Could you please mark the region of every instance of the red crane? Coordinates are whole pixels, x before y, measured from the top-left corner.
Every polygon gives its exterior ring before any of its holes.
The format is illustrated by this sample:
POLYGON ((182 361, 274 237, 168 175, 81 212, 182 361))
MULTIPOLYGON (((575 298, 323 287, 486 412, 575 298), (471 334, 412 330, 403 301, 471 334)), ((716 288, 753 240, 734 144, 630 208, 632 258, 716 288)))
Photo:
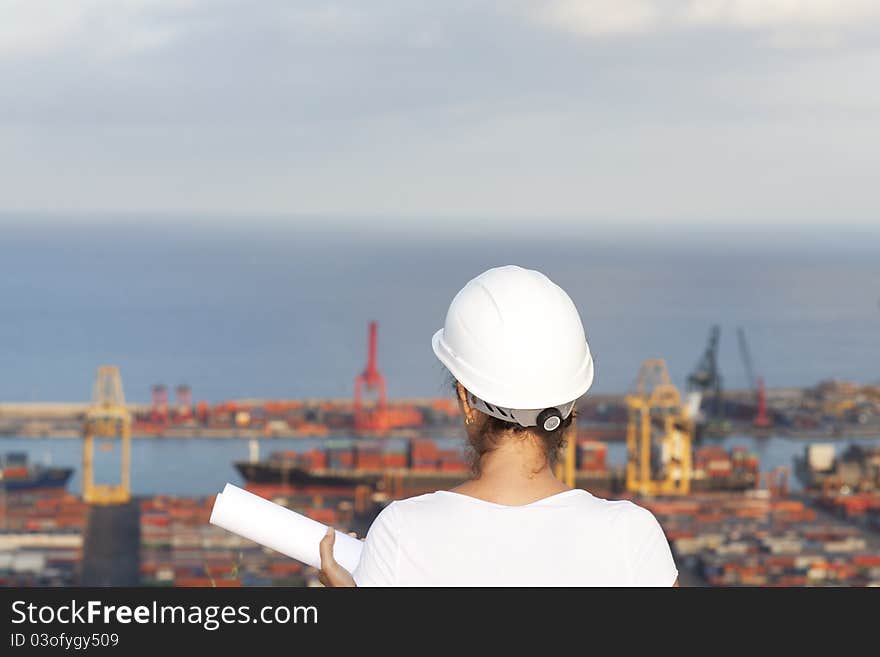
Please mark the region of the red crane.
POLYGON ((163 425, 167 423, 168 417, 168 390, 166 386, 162 384, 157 384, 152 387, 152 400, 151 421, 155 424, 163 425))
POLYGON ((758 376, 757 379, 757 412, 753 422, 754 427, 763 428, 772 426, 772 421, 767 413, 766 392, 763 377, 758 376))
POLYGON ((386 403, 386 390, 384 378, 377 368, 377 325, 376 321, 370 321, 369 326, 368 359, 366 367, 355 379, 354 416, 354 427, 356 432, 382 433, 387 430, 388 426, 386 403), (362 397, 362 392, 365 388, 366 391, 377 393, 377 400, 369 407, 365 406, 362 397))
POLYGON ((176 387, 177 409, 177 418, 182 421, 189 420, 192 416, 192 409, 193 405, 191 388, 185 384, 181 384, 176 387))
POLYGON ((741 357, 746 371, 746 375, 749 385, 756 393, 756 414, 753 420, 753 426, 757 428, 767 428, 773 426, 773 422, 767 411, 766 392, 763 377, 754 375, 751 356, 743 329, 738 327, 737 331, 741 357))

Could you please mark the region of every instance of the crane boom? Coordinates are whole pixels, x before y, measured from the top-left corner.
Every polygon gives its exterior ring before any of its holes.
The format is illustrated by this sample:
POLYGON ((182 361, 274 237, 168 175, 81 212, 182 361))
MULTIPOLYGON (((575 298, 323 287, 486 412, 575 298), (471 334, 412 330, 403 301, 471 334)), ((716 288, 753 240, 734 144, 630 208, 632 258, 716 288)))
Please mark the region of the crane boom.
POLYGON ((750 389, 755 390, 757 380, 754 373, 753 362, 743 328, 738 326, 737 330, 737 334, 741 358, 745 369, 747 381, 750 389))
POLYGON ((692 472, 691 459, 691 447, 694 434, 694 424, 687 405, 683 403, 678 389, 671 384, 665 362, 661 359, 651 359, 643 362, 634 392, 625 397, 628 410, 626 487, 629 492, 645 495, 687 495, 690 490, 692 472))
POLYGON ((709 401, 711 420, 717 423, 723 423, 724 409, 722 394, 722 378, 718 366, 718 353, 720 338, 720 328, 717 324, 711 328, 708 342, 706 348, 693 372, 687 377, 688 391, 698 391, 704 394, 709 401))
POLYGON ((737 331, 740 352, 749 386, 756 396, 756 414, 752 424, 757 428, 766 428, 772 426, 773 422, 768 413, 767 407, 766 394, 763 377, 759 376, 755 376, 751 354, 744 331, 740 326, 737 331))
POLYGON ((128 503, 131 499, 131 415, 126 404, 122 386, 121 376, 117 367, 107 365, 99 367, 93 391, 92 403, 85 416, 83 424, 83 463, 82 488, 84 501, 90 504, 103 505, 118 505, 128 503), (94 461, 95 443, 96 439, 111 448, 117 438, 121 446, 120 484, 99 484, 95 482, 94 461))

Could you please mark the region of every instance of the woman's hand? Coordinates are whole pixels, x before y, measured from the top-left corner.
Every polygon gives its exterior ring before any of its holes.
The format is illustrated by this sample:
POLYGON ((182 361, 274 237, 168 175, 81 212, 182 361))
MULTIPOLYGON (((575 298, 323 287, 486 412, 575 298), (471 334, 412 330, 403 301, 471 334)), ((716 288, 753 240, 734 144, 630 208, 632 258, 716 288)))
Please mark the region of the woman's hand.
MULTIPOLYGON (((332 527, 328 527, 328 530, 324 538, 320 542, 319 546, 321 561, 321 569, 319 572, 319 580, 324 586, 331 587, 355 587, 356 584, 352 576, 347 570, 337 563, 333 555, 333 548, 335 541, 335 531, 332 527)), ((352 533, 350 535, 356 537, 356 534, 352 533)))

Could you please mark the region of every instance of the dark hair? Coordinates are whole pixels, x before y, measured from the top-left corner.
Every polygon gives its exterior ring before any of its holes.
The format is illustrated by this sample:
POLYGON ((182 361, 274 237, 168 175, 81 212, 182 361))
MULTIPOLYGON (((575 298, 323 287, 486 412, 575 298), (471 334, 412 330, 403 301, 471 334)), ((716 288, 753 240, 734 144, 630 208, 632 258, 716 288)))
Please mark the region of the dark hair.
MULTIPOLYGON (((510 434, 520 441, 534 435, 543 449, 545 460, 544 465, 548 465, 552 468, 558 463, 561 452, 566 443, 567 430, 576 419, 576 409, 571 412, 556 429, 549 431, 537 426, 525 427, 517 423, 506 421, 478 411, 483 419, 478 431, 473 437, 467 434, 467 456, 472 473, 477 478, 480 474, 481 459, 483 455, 496 449, 500 438, 505 434, 510 434)), ((457 397, 457 389, 458 381, 452 378, 451 383, 457 397)))

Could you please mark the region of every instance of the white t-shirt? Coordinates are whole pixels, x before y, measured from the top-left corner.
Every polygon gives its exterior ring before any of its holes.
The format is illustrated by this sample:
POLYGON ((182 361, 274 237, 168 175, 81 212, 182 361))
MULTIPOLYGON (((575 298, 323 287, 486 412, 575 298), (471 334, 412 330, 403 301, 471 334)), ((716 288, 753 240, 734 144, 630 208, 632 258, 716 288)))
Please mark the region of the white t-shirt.
POLYGON ((575 488, 522 506, 505 506, 446 490, 393 502, 381 512, 369 530, 360 561, 352 577, 361 586, 672 586, 678 575, 665 534, 651 512, 628 501, 607 501, 575 488))

